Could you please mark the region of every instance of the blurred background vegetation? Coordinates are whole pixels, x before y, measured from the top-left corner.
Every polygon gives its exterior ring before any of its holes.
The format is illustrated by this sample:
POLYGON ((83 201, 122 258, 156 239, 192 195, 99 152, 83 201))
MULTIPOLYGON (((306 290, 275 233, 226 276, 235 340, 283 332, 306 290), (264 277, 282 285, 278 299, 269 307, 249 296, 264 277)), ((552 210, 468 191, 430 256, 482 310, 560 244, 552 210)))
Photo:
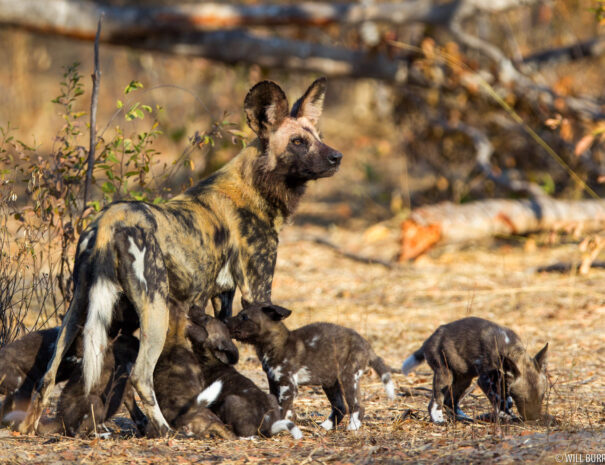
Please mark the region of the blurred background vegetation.
MULTIPOLYGON (((89 218, 109 201, 130 198, 159 202, 179 192, 231 159, 252 136, 243 116, 242 103, 247 90, 260 79, 277 80, 293 102, 314 78, 325 73, 331 79, 321 127, 325 141, 344 152, 344 164, 337 176, 314 184, 294 220, 297 225, 334 225, 355 230, 393 219, 400 222, 414 207, 445 201, 460 203, 490 198, 520 198, 536 196, 536 189, 553 198, 578 199, 604 195, 605 163, 603 0, 515 1, 492 2, 476 0, 349 3, 379 13, 382 7, 409 12, 411 6, 418 20, 399 20, 396 14, 364 21, 342 14, 340 21, 277 21, 229 26, 187 21, 187 6, 199 7, 201 2, 181 1, 150 2, 118 0, 95 3, 93 13, 106 9, 100 51, 101 78, 97 114, 97 136, 93 191, 86 206, 81 203, 88 144, 94 31, 83 40, 75 39, 68 21, 54 31, 33 8, 28 19, 11 13, 11 2, 0 2, 0 61, 5 64, 0 74, 2 253, 0 305, 9 330, 0 342, 14 338, 23 322, 21 310, 33 304, 49 311, 28 325, 40 325, 64 310, 70 296, 73 245, 89 218), (176 27, 138 30, 131 36, 123 8, 140 9, 164 6, 176 19, 176 27), (245 48, 255 39, 273 42, 277 48, 245 48), (537 140, 547 143, 560 158, 552 157, 537 140), (222 43, 215 33, 228 30, 222 43), (116 28, 115 17, 126 22, 116 28)), ((300 2, 253 2, 231 2, 235 7, 278 4, 300 6, 300 2)), ((41 11, 53 5, 82 3, 69 0, 34 2, 41 11)), ((308 3, 311 12, 323 5, 347 6, 325 1, 308 3)), ((49 19, 63 20, 51 11, 49 19)))

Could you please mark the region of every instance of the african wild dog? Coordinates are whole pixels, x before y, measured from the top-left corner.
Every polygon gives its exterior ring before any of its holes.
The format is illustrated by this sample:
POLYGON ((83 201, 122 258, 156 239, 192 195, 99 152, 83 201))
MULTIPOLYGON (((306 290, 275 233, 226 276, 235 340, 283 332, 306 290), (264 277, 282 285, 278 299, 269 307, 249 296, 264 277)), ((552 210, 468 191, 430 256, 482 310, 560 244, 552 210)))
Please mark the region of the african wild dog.
MULTIPOLYGON (((191 348, 192 344, 191 340, 199 344, 204 343, 208 337, 206 330, 191 323, 187 316, 187 312, 181 309, 176 305, 170 305, 171 315, 169 329, 163 351, 159 358, 154 371, 154 388, 161 411, 171 427, 183 432, 190 436, 200 437, 208 433, 214 433, 226 439, 234 439, 235 437, 212 411, 206 408, 213 398, 198 397, 206 386, 206 382, 199 363, 191 348)), ((237 360, 238 353, 228 334, 217 337, 217 345, 231 348, 233 356, 237 360)), ((195 313, 203 313, 204 309, 193 307, 188 311, 195 313)))
POLYGON ((185 192, 163 204, 155 205, 142 202, 117 202, 106 207, 81 235, 77 248, 74 270, 74 295, 59 336, 55 354, 47 372, 34 393, 26 419, 20 426, 21 432, 31 432, 36 428, 42 409, 47 405, 60 362, 78 334, 82 333, 84 342, 83 366, 86 393, 99 380, 114 304, 123 295, 136 309, 141 325, 140 349, 131 377, 152 427, 162 434, 170 430, 158 406, 153 389, 153 372, 163 347, 169 319, 167 300, 169 296, 188 305, 196 301, 204 306, 208 299, 239 287, 244 302, 270 301, 272 279, 275 266, 279 231, 296 207, 308 181, 333 175, 338 169, 342 155, 320 141, 316 125, 321 114, 327 81, 323 78, 315 81, 289 111, 288 101, 282 89, 274 83, 265 81, 254 86, 245 98, 244 107, 249 125, 258 137, 221 169, 185 192))
POLYGON ((484 319, 473 317, 468 317, 441 326, 423 343, 422 347, 404 361, 402 371, 407 374, 425 359, 434 372, 432 398, 429 404, 429 411, 432 421, 436 423, 444 423, 443 404, 455 414, 454 418, 461 420, 470 420, 459 407, 459 403, 466 393, 473 379, 478 376, 478 385, 487 396, 496 410, 511 416, 512 401, 513 399, 522 418, 526 420, 534 420, 540 418, 543 399, 547 388, 547 379, 545 373, 545 363, 548 344, 534 357, 530 357, 518 336, 511 330, 484 319))
POLYGON ((231 341, 228 330, 222 322, 207 315, 192 316, 200 330, 207 334, 206 338, 196 337, 195 333, 189 333, 193 348, 204 374, 204 378, 209 386, 198 397, 199 401, 204 399, 210 409, 218 415, 224 423, 232 427, 237 436, 248 437, 259 435, 265 437, 270 437, 282 431, 288 431, 296 439, 302 438, 302 432, 292 421, 283 419, 278 402, 273 395, 265 393, 248 378, 238 372, 233 366, 237 361, 237 350, 231 341), (224 344, 227 339, 231 344, 224 344))
POLYGON ((280 321, 292 314, 290 310, 271 304, 261 304, 245 308, 235 317, 229 318, 227 324, 232 335, 237 340, 254 345, 268 379, 271 393, 277 397, 282 410, 286 418, 294 418, 292 403, 297 394, 299 385, 321 385, 331 404, 332 411, 328 419, 320 425, 328 431, 340 423, 346 412, 350 413, 348 430, 356 430, 360 428, 364 412, 361 402, 360 379, 368 363, 381 378, 389 399, 393 399, 395 394, 390 372, 398 371, 386 366, 381 358, 376 355, 368 342, 354 330, 329 323, 314 323, 291 331, 280 321))

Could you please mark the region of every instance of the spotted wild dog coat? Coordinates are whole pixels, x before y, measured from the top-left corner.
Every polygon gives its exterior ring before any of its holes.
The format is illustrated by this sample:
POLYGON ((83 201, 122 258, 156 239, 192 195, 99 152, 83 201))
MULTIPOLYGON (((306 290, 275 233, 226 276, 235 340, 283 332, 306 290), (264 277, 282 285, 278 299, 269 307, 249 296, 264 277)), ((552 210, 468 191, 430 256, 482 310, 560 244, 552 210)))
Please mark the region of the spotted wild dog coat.
POLYGON ((55 355, 46 374, 34 395, 26 419, 20 426, 21 433, 35 430, 42 410, 48 403, 60 362, 78 334, 82 333, 84 344, 83 367, 87 393, 99 378, 114 306, 121 295, 130 301, 138 314, 141 328, 140 350, 130 377, 152 426, 160 433, 167 433, 170 429, 157 404, 153 388, 153 371, 164 344, 169 316, 167 302, 168 296, 187 305, 193 302, 206 303, 208 299, 239 287, 244 302, 270 301, 272 280, 275 267, 279 232, 285 221, 294 211, 308 181, 333 175, 338 169, 342 155, 322 142, 316 126, 323 108, 326 80, 322 78, 315 81, 289 111, 287 97, 277 84, 265 81, 254 86, 245 98, 244 107, 248 123, 258 137, 221 169, 185 192, 163 204, 155 205, 142 202, 117 202, 106 207, 81 235, 77 248, 74 270, 74 294, 58 339, 55 355))
POLYGON ((232 335, 236 340, 253 345, 267 377, 271 393, 277 397, 285 419, 294 418, 293 402, 298 392, 298 385, 318 385, 322 387, 332 405, 332 411, 328 419, 320 425, 329 431, 340 423, 346 413, 350 414, 348 430, 360 429, 364 413, 361 401, 360 379, 369 364, 380 377, 389 400, 396 396, 390 373, 399 371, 389 367, 375 354, 368 341, 352 329, 329 323, 313 323, 289 332, 281 320, 292 314, 290 310, 270 303, 245 307, 238 315, 227 320, 227 324, 232 335))

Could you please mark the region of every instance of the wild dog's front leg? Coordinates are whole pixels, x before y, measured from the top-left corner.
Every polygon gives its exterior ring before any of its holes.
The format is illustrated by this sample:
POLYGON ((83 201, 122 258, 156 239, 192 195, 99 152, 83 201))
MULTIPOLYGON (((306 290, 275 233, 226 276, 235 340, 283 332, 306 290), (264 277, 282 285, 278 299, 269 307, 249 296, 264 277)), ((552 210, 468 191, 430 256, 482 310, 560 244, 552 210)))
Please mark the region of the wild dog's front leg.
POLYGON ((247 253, 240 253, 239 269, 236 274, 236 282, 241 292, 243 306, 254 303, 270 302, 273 276, 275 267, 277 252, 277 240, 275 240, 274 248, 266 244, 257 246, 262 250, 256 250, 252 249, 247 253))
POLYGON ((477 383, 480 388, 488 398, 494 409, 498 412, 503 412, 507 415, 514 416, 512 410, 513 403, 512 398, 508 395, 504 379, 500 372, 498 370, 494 370, 488 373, 484 373, 480 374, 477 383))
MULTIPOLYGON (((282 418, 289 420, 294 421, 296 417, 293 407, 293 403, 298 393, 297 385, 284 377, 278 381, 275 381, 270 378, 269 383, 270 391, 277 399, 281 410, 282 418)), ((267 373, 268 377, 271 377, 272 373, 267 373)))

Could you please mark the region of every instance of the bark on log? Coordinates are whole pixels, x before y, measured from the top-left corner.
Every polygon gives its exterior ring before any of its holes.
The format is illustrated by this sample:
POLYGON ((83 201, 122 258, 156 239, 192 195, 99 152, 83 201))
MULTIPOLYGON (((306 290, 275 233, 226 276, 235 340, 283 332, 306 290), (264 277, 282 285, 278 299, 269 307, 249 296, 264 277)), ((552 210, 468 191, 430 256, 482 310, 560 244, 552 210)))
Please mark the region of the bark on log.
POLYGON ((211 3, 175 5, 158 7, 101 5, 81 0, 0 0, 0 22, 19 25, 44 32, 54 32, 92 40, 97 19, 103 13, 105 17, 104 22, 103 41, 118 32, 122 37, 156 33, 161 30, 173 30, 187 32, 219 28, 286 25, 315 26, 324 26, 335 23, 353 25, 368 21, 402 25, 414 22, 447 25, 463 4, 465 10, 472 14, 478 11, 498 12, 529 3, 536 3, 538 0, 502 0, 486 2, 479 0, 454 0, 439 4, 429 0, 412 0, 378 4, 301 2, 295 5, 250 5, 211 3))
POLYGON ((514 234, 523 234, 538 231, 582 228, 583 231, 593 231, 605 228, 605 200, 582 200, 576 201, 558 200, 545 197, 528 200, 488 200, 459 205, 448 202, 416 209, 402 224, 402 238, 400 262, 415 258, 437 244, 456 243, 514 234))

